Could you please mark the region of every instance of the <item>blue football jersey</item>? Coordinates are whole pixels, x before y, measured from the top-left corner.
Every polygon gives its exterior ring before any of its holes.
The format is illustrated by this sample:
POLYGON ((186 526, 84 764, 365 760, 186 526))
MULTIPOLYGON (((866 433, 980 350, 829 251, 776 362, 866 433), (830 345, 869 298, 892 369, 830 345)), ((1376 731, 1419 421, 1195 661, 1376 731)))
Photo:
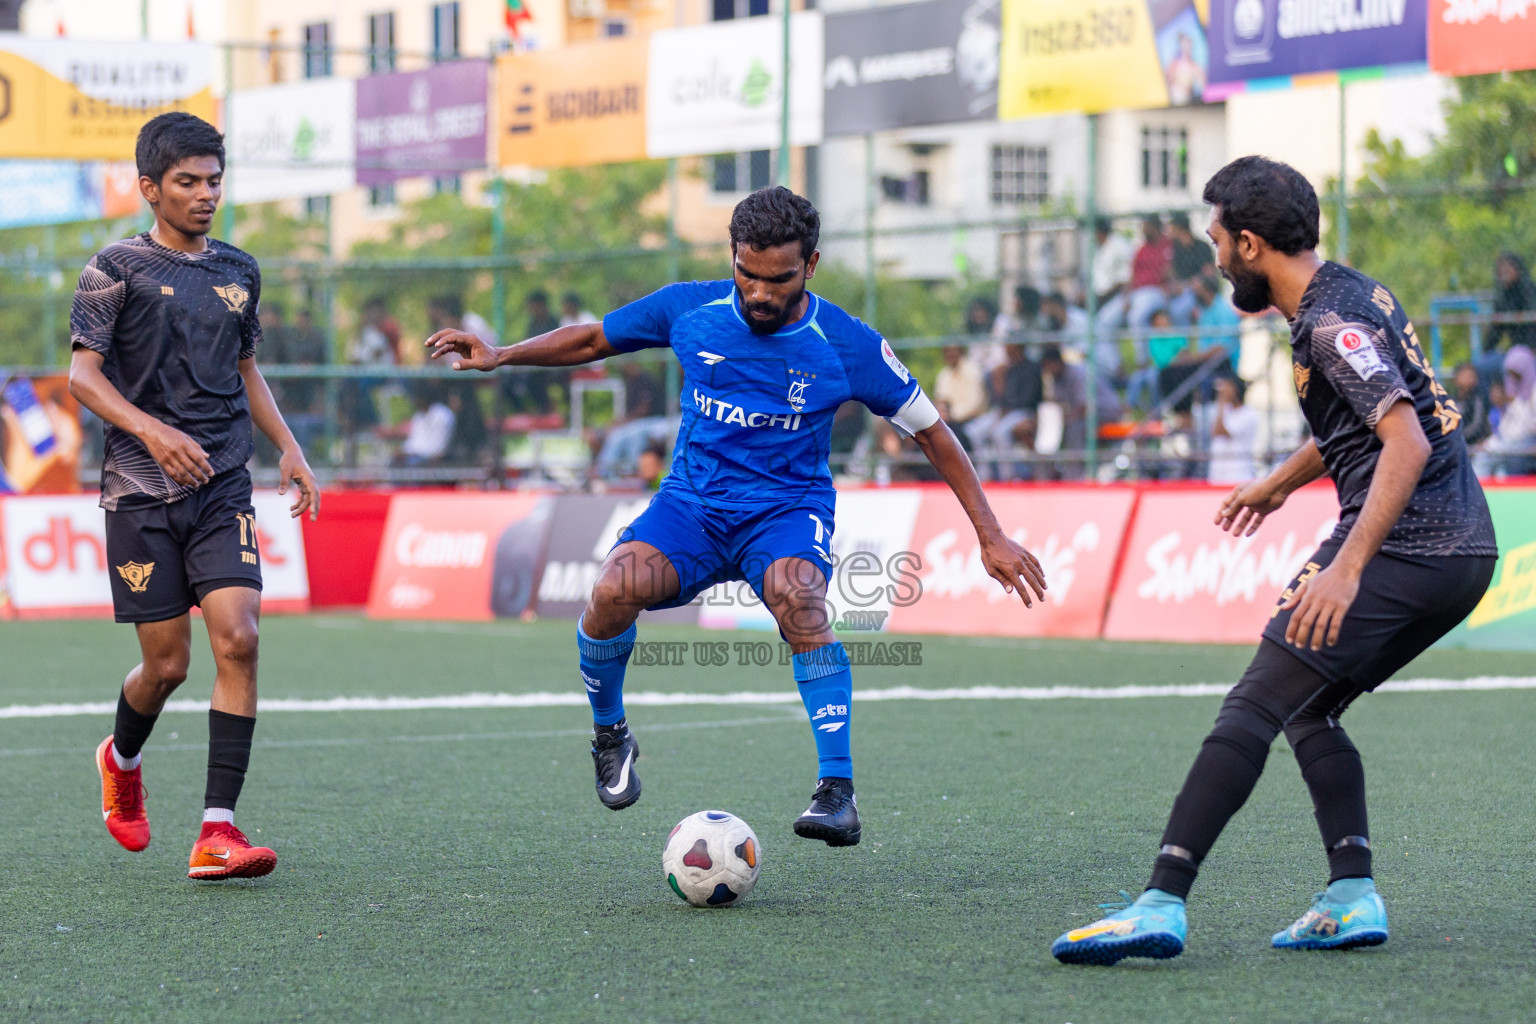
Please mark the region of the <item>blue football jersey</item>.
POLYGON ((621 352, 670 345, 682 368, 681 423, 671 470, 662 489, 711 507, 748 510, 771 504, 807 501, 832 509, 836 499, 828 463, 832 422, 837 409, 848 400, 857 400, 879 416, 895 416, 920 390, 918 384, 878 332, 814 293, 802 318, 771 335, 754 334, 741 313, 733 281, 674 284, 609 314, 603 321, 607 341, 621 352))

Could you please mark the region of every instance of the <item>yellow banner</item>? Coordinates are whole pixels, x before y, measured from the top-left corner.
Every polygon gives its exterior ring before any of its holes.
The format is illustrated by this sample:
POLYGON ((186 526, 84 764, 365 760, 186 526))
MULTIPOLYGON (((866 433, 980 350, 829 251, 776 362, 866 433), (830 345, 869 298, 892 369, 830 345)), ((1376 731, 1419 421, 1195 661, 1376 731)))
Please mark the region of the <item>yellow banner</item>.
POLYGON ((644 159, 645 155, 645 100, 648 41, 639 39, 576 45, 553 51, 509 55, 497 59, 498 162, 500 166, 521 165, 547 168, 579 166, 644 159))
POLYGON ((1206 83, 1207 49, 1205 27, 1208 4, 1177 0, 1140 0, 1118 3, 1095 0, 1005 0, 998 111, 1003 120, 1070 112, 1098 112, 1114 109, 1152 108, 1199 102, 1206 83))
POLYGON ((171 110, 184 110, 213 122, 216 103, 210 88, 209 49, 196 43, 133 43, 81 42, 0 34, 0 158, 132 160, 139 128, 150 118, 171 110))

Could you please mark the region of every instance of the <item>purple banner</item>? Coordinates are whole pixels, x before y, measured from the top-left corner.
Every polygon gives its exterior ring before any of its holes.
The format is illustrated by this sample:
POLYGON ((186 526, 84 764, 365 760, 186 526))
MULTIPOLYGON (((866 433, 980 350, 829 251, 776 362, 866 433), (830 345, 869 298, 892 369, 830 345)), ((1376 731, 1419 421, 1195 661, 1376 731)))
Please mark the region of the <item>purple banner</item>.
POLYGON ((425 176, 449 176, 486 166, 488 96, 490 63, 480 59, 441 64, 422 71, 374 75, 357 80, 357 183, 363 186, 375 186, 405 178, 425 176))
POLYGON ((1344 69, 1422 62, 1427 60, 1427 0, 1211 0, 1209 78, 1213 92, 1222 93, 1218 83, 1336 71, 1344 69))

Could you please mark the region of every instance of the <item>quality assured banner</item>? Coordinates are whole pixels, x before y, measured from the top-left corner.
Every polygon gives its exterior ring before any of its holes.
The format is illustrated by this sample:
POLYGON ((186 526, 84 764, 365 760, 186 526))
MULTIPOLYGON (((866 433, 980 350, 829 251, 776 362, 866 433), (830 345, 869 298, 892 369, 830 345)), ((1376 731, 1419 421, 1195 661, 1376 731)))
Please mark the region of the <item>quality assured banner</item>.
POLYGON ((331 194, 349 189, 355 185, 357 84, 347 79, 317 79, 308 81, 234 92, 227 101, 226 148, 229 166, 226 176, 226 201, 241 204, 331 194))
POLYGON ((1143 492, 1127 539, 1121 572, 1115 584, 1103 634, 1105 639, 1190 643, 1256 643, 1282 592, 1338 522, 1337 495, 1331 486, 1314 486, 1294 493, 1282 508, 1268 517, 1254 537, 1236 538, 1213 525, 1213 517, 1230 488, 1143 492))
MULTIPOLYGON (((786 83, 781 22, 778 17, 755 17, 651 33, 646 98, 646 150, 650 157, 688 156, 776 148, 780 143, 781 102, 786 83)), ((815 145, 823 140, 824 27, 821 12, 794 13, 791 18, 791 60, 787 78, 790 101, 790 144, 815 145)))
POLYGON ((211 65, 208 47, 196 43, 84 42, 0 33, 0 157, 81 160, 132 160, 139 128, 154 116, 174 110, 187 111, 213 123, 216 104, 211 89, 211 65))
POLYGON ((1431 0, 1429 12, 1428 55, 1430 69, 1439 74, 1458 76, 1487 74, 1536 68, 1536 0, 1431 0))
POLYGON ((1140 0, 1128 3, 1074 0, 1015 0, 1004 5, 999 107, 1001 118, 1013 119, 1061 113, 1178 106, 1201 101, 1207 82, 1206 4, 1182 0, 1140 0))
POLYGON ((825 132, 828 136, 866 133, 895 128, 996 118, 997 110, 1002 6, 1000 0, 930 0, 922 2, 835 14, 826 16, 825 132))
POLYGON ((360 186, 375 186, 410 177, 452 175, 486 166, 490 63, 479 59, 444 63, 421 71, 373 75, 356 80, 356 180, 360 186))
POLYGON ((571 167, 645 159, 646 93, 649 40, 635 38, 569 46, 555 51, 514 53, 497 60, 497 163, 502 166, 571 167))
MULTIPOLYGON (((1324 73, 1348 69, 1425 62, 1427 54, 1427 13, 1429 0, 1211 0, 1210 82, 1214 85, 1267 78, 1324 73)), ((1216 88, 1206 98, 1216 98, 1234 90, 1216 88)))

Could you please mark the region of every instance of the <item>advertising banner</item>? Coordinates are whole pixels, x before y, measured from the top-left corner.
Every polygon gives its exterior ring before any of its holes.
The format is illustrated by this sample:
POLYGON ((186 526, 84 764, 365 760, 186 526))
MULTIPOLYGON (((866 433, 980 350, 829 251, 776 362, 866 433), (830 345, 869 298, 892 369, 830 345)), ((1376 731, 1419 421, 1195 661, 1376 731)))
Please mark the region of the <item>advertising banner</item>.
POLYGON ((134 165, 119 162, 47 160, 0 160, 0 194, 6 197, 0 207, 0 229, 130 216, 138 211, 140 202, 134 165))
POLYGON ((1536 650, 1536 489, 1488 487, 1485 493, 1493 516, 1500 549, 1500 563, 1489 591, 1467 620, 1444 638, 1438 646, 1515 650, 1536 650))
POLYGON ((81 160, 132 160, 139 128, 155 115, 183 109, 213 123, 215 115, 209 48, 195 43, 133 42, 130 46, 115 42, 86 42, 0 33, 0 157, 81 160))
POLYGON ((1487 74, 1536 68, 1536 3, 1531 0, 1430 0, 1428 27, 1428 57, 1430 69, 1438 74, 1458 76, 1487 74))
POLYGON ((497 59, 497 163, 502 166, 569 167, 638 160, 646 157, 646 94, 649 41, 641 38, 569 46, 556 51, 515 53, 497 59))
MULTIPOLYGON (((561 495, 555 498, 551 521, 558 524, 558 529, 551 529, 538 587, 536 607, 540 617, 578 619, 585 608, 604 561, 620 534, 648 505, 652 496, 648 493, 595 495, 581 494, 561 495)), ((698 620, 697 605, 679 608, 643 612, 640 620, 692 623, 698 620)))
POLYGON ((368 602, 368 615, 373 618, 402 619, 477 620, 519 616, 532 610, 547 538, 552 498, 528 494, 473 494, 445 493, 398 493, 391 502, 368 602))
POLYGON ((1338 507, 1335 489, 1326 485, 1305 488, 1292 495, 1281 509, 1269 516, 1254 537, 1234 538, 1211 523, 1227 488, 1143 492, 1127 539, 1121 572, 1115 583, 1103 634, 1105 639, 1195 643, 1256 643, 1281 593, 1337 523, 1338 507))
POLYGON ((33 378, 17 377, 6 380, 0 388, 0 494, 74 493, 79 491, 79 465, 84 439, 77 402, 69 392, 67 375, 33 378))
POLYGON ((1115 4, 1102 0, 1018 0, 1004 5, 999 108, 1001 118, 1014 119, 1061 113, 1179 106, 1201 101, 1207 82, 1207 37, 1204 4, 1185 0, 1139 0, 1115 4))
MULTIPOLYGON (((79 617, 111 614, 110 565, 107 557, 104 514, 95 495, 8 497, 0 501, 0 544, 4 544, 5 588, 12 613, 20 617, 79 617)), ((302 611, 308 607, 308 584, 301 529, 287 512, 292 499, 272 491, 257 491, 253 498, 257 519, 257 540, 262 562, 263 581, 262 608, 267 611, 302 611)))
POLYGON ((1096 637, 1100 633, 1121 542, 1136 499, 1132 489, 1082 488, 996 491, 988 497, 1007 536, 1028 548, 1040 561, 1049 585, 1045 600, 1026 609, 1018 595, 1009 595, 983 569, 973 528, 951 493, 936 489, 925 491, 910 546, 916 562, 914 600, 900 602, 891 614, 890 632, 958 635, 1096 637))
POLYGON ((486 166, 490 62, 481 59, 447 62, 420 71, 371 75, 356 81, 356 182, 362 186, 375 186, 414 176, 447 176, 486 166))
MULTIPOLYGON (((1211 50, 1209 79, 1213 86, 1258 79, 1332 72, 1346 69, 1425 62, 1427 54, 1427 0, 1212 0, 1210 26, 1211 50)), ((1214 88, 1206 98, 1216 98, 1236 90, 1231 88, 1214 88)))
POLYGON ((352 188, 355 182, 357 85, 351 79, 316 79, 307 81, 234 92, 227 101, 229 114, 225 141, 229 167, 226 177, 226 201, 241 204, 330 194, 352 188))
MULTIPOLYGON (((651 33, 646 98, 646 150, 650 157, 688 156, 776 148, 780 142, 781 99, 785 85, 781 21, 776 17, 756 17, 651 33)), ((791 16, 790 144, 809 145, 823 141, 823 17, 818 11, 797 13, 791 16)))
POLYGON ((895 128, 995 118, 997 114, 1001 0, 928 0, 922 2, 826 15, 825 135, 861 134, 895 128))

